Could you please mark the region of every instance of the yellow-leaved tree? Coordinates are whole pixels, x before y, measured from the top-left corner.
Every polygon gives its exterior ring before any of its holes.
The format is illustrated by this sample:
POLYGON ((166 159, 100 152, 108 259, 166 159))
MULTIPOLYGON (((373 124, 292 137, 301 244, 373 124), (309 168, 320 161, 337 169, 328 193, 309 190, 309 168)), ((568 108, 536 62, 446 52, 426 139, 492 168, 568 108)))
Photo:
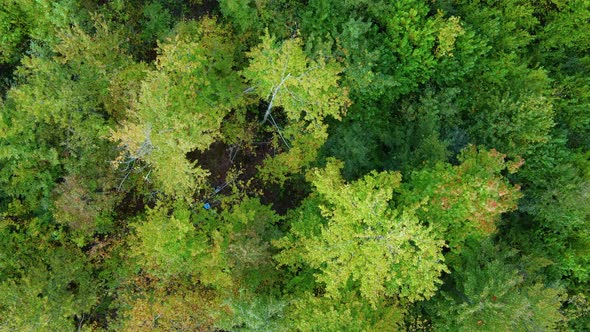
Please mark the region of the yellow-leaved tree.
POLYGON ((159 188, 166 194, 189 200, 195 190, 203 183, 207 173, 185 157, 187 153, 194 150, 205 151, 220 135, 220 127, 225 115, 239 103, 241 82, 237 72, 233 71, 235 44, 230 33, 213 19, 206 18, 197 23, 193 22, 181 24, 177 27, 177 33, 160 45, 156 69, 149 72, 141 87, 141 92, 130 110, 129 118, 111 136, 113 140, 119 140, 124 150, 117 161, 118 163, 135 164, 141 162, 147 163, 159 188))

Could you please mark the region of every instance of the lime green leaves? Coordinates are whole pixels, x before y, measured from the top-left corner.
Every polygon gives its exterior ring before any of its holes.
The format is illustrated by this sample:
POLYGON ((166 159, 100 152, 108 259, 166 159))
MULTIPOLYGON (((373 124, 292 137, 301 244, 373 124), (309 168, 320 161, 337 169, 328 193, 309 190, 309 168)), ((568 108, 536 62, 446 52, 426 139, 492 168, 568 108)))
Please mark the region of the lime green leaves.
MULTIPOLYGON (((338 86, 339 73, 343 70, 336 63, 327 61, 320 56, 317 60, 310 59, 303 53, 301 40, 297 39, 289 39, 279 43, 267 34, 262 37, 261 43, 247 55, 251 58, 250 65, 242 73, 255 89, 257 94, 274 106, 283 108, 285 114, 290 121, 297 121, 304 120, 308 122, 308 128, 322 122, 325 117, 330 116, 340 120, 344 108, 349 102, 346 96, 346 91, 338 86)), ((264 121, 268 118, 272 110, 268 110, 264 115, 264 121)))
POLYGON ((194 221, 190 210, 178 203, 172 210, 163 204, 148 211, 145 219, 133 224, 135 235, 131 242, 131 256, 136 257, 138 263, 149 273, 164 280, 170 280, 174 278, 189 276, 208 285, 219 287, 224 287, 231 284, 231 279, 224 271, 226 265, 219 249, 220 244, 223 240, 221 232, 215 230, 209 231, 202 229, 198 229, 193 225, 194 221))
POLYGON ((335 297, 348 288, 351 282, 364 298, 374 305, 381 297, 397 295, 411 301, 429 298, 435 293, 441 272, 446 269, 442 253, 443 242, 434 238, 427 227, 422 226, 411 212, 400 212, 390 206, 394 189, 400 185, 401 176, 397 173, 385 172, 381 173, 373 172, 354 183, 345 183, 340 174, 342 162, 330 161, 325 169, 313 169, 307 175, 316 189, 316 194, 294 214, 290 234, 274 243, 284 251, 276 257, 282 265, 298 266, 301 262, 318 271, 316 281, 325 285, 327 296, 335 297))
POLYGON ((142 160, 153 167, 153 177, 166 194, 189 199, 196 189, 203 185, 207 173, 186 159, 186 153, 195 150, 203 151, 219 137, 221 123, 232 107, 236 106, 240 92, 240 81, 236 72, 232 71, 234 51, 234 45, 231 41, 231 35, 211 19, 206 19, 198 23, 186 24, 178 26, 176 36, 161 44, 156 70, 149 72, 141 87, 141 91, 131 110, 132 116, 112 136, 112 140, 119 140, 126 151, 119 158, 118 163, 126 163, 142 160))
POLYGON ((262 115, 262 123, 269 123, 275 127, 278 145, 285 146, 288 152, 273 160, 267 160, 270 172, 262 170, 269 178, 283 182, 286 173, 298 171, 315 159, 317 152, 327 137, 325 121, 327 116, 340 120, 350 102, 347 97, 347 90, 339 87, 339 75, 342 69, 334 62, 325 60, 321 55, 316 59, 309 59, 303 51, 301 41, 295 38, 286 40, 280 43, 267 34, 262 39, 260 44, 247 54, 251 63, 242 73, 257 95, 268 103, 262 115), (276 120, 280 117, 287 117, 283 128, 276 120))
POLYGON ((297 269, 307 267, 315 272, 315 282, 325 286, 326 295, 336 298, 349 291, 358 291, 362 297, 373 304, 380 299, 397 296, 411 302, 430 298, 437 290, 442 272, 447 271, 441 249, 448 243, 452 249, 458 249, 470 235, 483 239, 495 230, 495 222, 501 213, 514 209, 519 195, 518 188, 510 185, 499 173, 508 167, 513 172, 523 161, 504 162, 505 156, 497 152, 469 148, 462 154, 460 166, 440 166, 415 173, 409 184, 402 186, 400 173, 374 171, 354 182, 347 182, 339 175, 344 163, 331 159, 323 169, 312 169, 307 174, 307 180, 313 184, 314 192, 290 217, 291 223, 290 232, 274 244, 283 251, 275 257, 280 264, 297 269))

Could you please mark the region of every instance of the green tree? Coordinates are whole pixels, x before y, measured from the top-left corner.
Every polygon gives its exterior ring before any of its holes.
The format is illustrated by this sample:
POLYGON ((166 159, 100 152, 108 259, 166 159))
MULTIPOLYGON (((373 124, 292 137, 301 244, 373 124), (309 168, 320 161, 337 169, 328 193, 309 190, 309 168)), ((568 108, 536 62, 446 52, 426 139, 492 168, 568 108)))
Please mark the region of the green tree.
POLYGON ((0 330, 39 331, 73 330, 75 326, 75 319, 89 313, 98 301, 100 285, 94 277, 91 266, 82 252, 77 248, 56 240, 59 235, 39 219, 22 220, 13 214, 20 209, 14 206, 7 213, 0 216, 0 310, 3 314, 0 318, 0 330))
MULTIPOLYGON (((103 106, 109 98, 110 76, 124 66, 131 64, 131 60, 121 49, 121 36, 109 30, 106 22, 96 19, 94 35, 88 34, 78 26, 74 26, 60 33, 61 42, 55 45, 53 56, 38 55, 24 58, 18 72, 19 83, 9 91, 2 109, 0 144, 1 182, 5 195, 23 200, 33 211, 45 213, 51 208, 51 192, 58 178, 69 173, 75 173, 90 179, 104 179, 105 187, 110 187, 108 179, 112 172, 107 164, 114 156, 112 152, 113 146, 104 138, 108 133, 110 125, 108 112, 103 106)), ((91 182, 91 190, 96 190, 101 186, 91 182)))
POLYGON ((563 280, 574 293, 585 289, 590 277, 588 266, 590 255, 588 244, 590 240, 587 231, 590 213, 590 207, 586 203, 588 199, 588 157, 575 153, 565 147, 565 138, 535 147, 530 153, 519 177, 523 183, 525 198, 520 205, 518 214, 507 220, 504 233, 507 240, 524 252, 548 259, 554 263, 544 273, 552 280, 563 280))
POLYGON ((305 201, 301 207, 292 214, 290 234, 274 243, 282 252, 275 257, 279 263, 296 269, 307 267, 317 271, 315 278, 318 283, 325 285, 326 295, 336 298, 350 287, 356 290, 370 303, 374 305, 385 296, 399 296, 411 302, 431 297, 436 291, 441 273, 446 270, 442 253, 443 242, 434 238, 430 230, 422 225, 410 209, 403 212, 391 208, 389 204, 394 190, 400 185, 400 174, 385 172, 381 173, 373 172, 361 179, 352 183, 345 183, 340 174, 342 162, 330 161, 324 169, 313 169, 308 174, 308 180, 314 185, 316 193, 305 201))
MULTIPOLYGON (((148 209, 146 218, 133 224, 135 235, 130 240, 130 256, 136 258, 139 265, 149 273, 164 280, 181 277, 190 277, 207 285, 221 288, 231 286, 231 277, 224 271, 228 269, 226 258, 221 247, 224 245, 223 233, 214 229, 208 229, 212 225, 204 225, 208 228, 195 229, 190 210, 178 203, 172 210, 162 204, 152 209, 148 209)), ((216 221, 208 220, 209 224, 216 221)))
POLYGON ((526 279, 523 272, 518 270, 516 266, 510 263, 509 259, 514 256, 515 252, 507 250, 502 251, 492 245, 489 240, 481 244, 470 242, 464 251, 460 260, 451 271, 450 279, 441 292, 432 302, 436 310, 433 320, 433 326, 436 330, 453 331, 499 331, 522 330, 553 331, 563 326, 565 318, 560 310, 562 303, 565 299, 563 289, 546 286, 539 282, 532 282, 526 279))
POLYGON ((15 63, 24 55, 26 50, 31 46, 28 43, 53 45, 59 41, 58 33, 59 29, 67 28, 71 24, 80 23, 81 17, 86 13, 83 11, 79 11, 79 4, 75 1, 68 0, 58 1, 49 1, 43 0, 39 1, 23 0, 14 1, 4 0, 0 2, 0 64, 5 63, 15 63))
POLYGON ((344 293, 336 298, 314 295, 307 292, 290 300, 290 305, 287 309, 285 328, 301 331, 394 331, 401 330, 401 323, 406 311, 401 305, 390 299, 381 299, 373 306, 353 292, 344 293))
POLYGON ((329 117, 340 120, 349 102, 346 89, 340 88, 338 83, 341 67, 332 61, 327 61, 321 56, 315 60, 306 56, 301 47, 301 41, 297 39, 289 39, 279 43, 267 33, 262 38, 261 43, 248 53, 250 60, 249 66, 242 72, 256 95, 269 103, 262 117, 262 124, 269 123, 275 127, 276 131, 275 145, 286 145, 287 151, 267 161, 261 171, 270 179, 276 179, 282 183, 286 178, 287 174, 299 171, 316 159, 317 153, 327 136, 325 119, 329 117), (280 127, 278 120, 280 115, 286 117, 284 128, 280 127), (282 114, 276 114, 277 108, 281 108, 282 114))
POLYGON ((238 75, 232 68, 234 61, 234 46, 231 35, 213 19, 204 19, 197 23, 183 23, 178 26, 176 35, 161 45, 156 70, 150 71, 141 86, 141 91, 136 102, 132 106, 129 117, 111 136, 112 140, 119 141, 124 150, 117 163, 132 164, 144 162, 150 166, 157 185, 164 193, 189 200, 195 190, 203 185, 207 172, 185 158, 186 154, 194 150, 205 151, 220 135, 220 129, 222 121, 232 108, 238 105, 241 94, 241 83, 238 75))
POLYGON ((586 138, 590 132, 590 119, 585 111, 590 103, 590 84, 588 80, 590 69, 590 57, 588 53, 590 46, 590 33, 582 27, 590 18, 590 7, 587 1, 570 1, 566 2, 547 3, 542 7, 540 3, 537 9, 542 20, 546 22, 542 29, 538 34, 539 41, 532 50, 536 60, 540 62, 547 69, 552 80, 554 90, 556 122, 558 127, 565 130, 571 147, 583 147, 586 151, 590 148, 586 138))
POLYGON ((313 52, 321 51, 332 55, 344 63, 344 85, 351 89, 351 97, 357 106, 350 115, 361 118, 380 116, 366 106, 390 105, 400 97, 416 90, 420 84, 427 82, 437 61, 436 57, 451 53, 454 43, 452 30, 457 31, 461 30, 456 17, 447 20, 440 16, 430 15, 429 3, 421 0, 407 0, 391 2, 383 1, 352 1, 330 2, 313 0, 298 8, 301 19, 301 31, 307 42, 306 48, 313 52))

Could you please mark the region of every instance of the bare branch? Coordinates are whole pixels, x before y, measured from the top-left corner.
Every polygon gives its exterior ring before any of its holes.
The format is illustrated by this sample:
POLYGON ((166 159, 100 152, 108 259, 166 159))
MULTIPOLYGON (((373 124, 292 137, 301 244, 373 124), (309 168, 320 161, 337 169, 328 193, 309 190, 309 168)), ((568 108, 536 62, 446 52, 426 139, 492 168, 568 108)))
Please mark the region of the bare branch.
POLYGON ((280 89, 285 82, 291 75, 290 73, 288 74, 282 78, 281 82, 276 86, 274 90, 268 106, 261 124, 264 124, 267 120, 271 112, 274 101, 275 98, 280 89))
POLYGON ((282 140, 287 147, 289 149, 290 149, 290 145, 289 145, 284 137, 281 132, 280 128, 277 124, 272 115, 272 114, 269 113, 269 114, 271 121, 271 122, 275 127, 276 128, 279 135, 282 140))

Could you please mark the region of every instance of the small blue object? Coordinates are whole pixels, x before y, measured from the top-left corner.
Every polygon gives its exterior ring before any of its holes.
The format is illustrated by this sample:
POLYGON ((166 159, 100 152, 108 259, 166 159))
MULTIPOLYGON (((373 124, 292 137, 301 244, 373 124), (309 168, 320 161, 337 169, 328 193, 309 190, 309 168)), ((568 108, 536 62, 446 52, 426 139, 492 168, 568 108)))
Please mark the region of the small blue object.
POLYGON ((211 208, 210 203, 209 204, 208 202, 204 204, 203 207, 204 209, 209 210, 211 208))

